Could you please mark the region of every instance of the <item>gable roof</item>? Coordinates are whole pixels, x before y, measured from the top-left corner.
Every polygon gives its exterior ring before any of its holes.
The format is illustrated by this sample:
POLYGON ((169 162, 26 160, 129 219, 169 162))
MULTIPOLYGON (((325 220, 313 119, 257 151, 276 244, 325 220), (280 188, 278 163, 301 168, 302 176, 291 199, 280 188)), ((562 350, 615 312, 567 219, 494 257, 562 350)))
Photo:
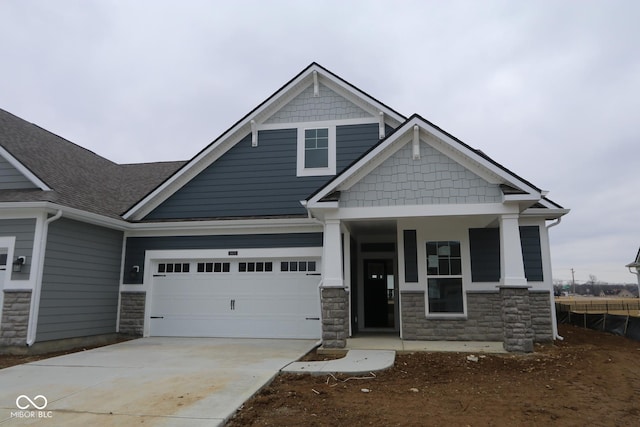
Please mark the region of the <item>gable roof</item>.
POLYGON ((122 213, 125 219, 140 219, 173 194, 190 180, 214 162, 234 145, 251 132, 252 120, 258 127, 265 121, 280 107, 318 80, 362 108, 370 112, 377 117, 381 112, 385 120, 392 123, 396 126, 406 120, 404 116, 325 68, 318 64, 313 62, 246 115, 238 121, 202 150, 178 171, 147 194, 126 212, 122 213))
POLYGON ((430 141, 434 143, 434 148, 462 164, 487 181, 499 184, 505 197, 514 199, 523 198, 531 198, 538 200, 539 208, 545 208, 564 210, 561 206, 551 201, 545 197, 545 192, 492 159, 480 150, 474 149, 462 141, 415 113, 389 135, 362 155, 340 173, 322 187, 307 197, 305 203, 310 204, 327 201, 336 201, 336 193, 345 187, 349 187, 380 164, 394 152, 392 146, 403 146, 409 142, 408 134, 418 129, 421 140, 426 136, 431 137, 430 141))
POLYGON ((119 165, 21 118, 0 109, 0 145, 7 156, 18 162, 22 169, 31 173, 40 184, 39 189, 9 190, 0 190, 0 202, 32 202, 41 201, 50 202, 114 218, 120 218, 120 213, 185 163, 183 162, 167 162, 132 165, 119 165))

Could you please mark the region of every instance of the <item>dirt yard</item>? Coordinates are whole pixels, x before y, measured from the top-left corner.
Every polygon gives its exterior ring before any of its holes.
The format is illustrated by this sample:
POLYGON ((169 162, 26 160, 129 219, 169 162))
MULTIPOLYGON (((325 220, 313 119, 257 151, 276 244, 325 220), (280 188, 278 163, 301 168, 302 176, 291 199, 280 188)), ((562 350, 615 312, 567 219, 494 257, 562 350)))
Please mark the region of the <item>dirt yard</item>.
POLYGON ((467 360, 468 353, 416 353, 397 356, 395 366, 389 370, 356 378, 342 376, 281 375, 239 410, 227 426, 331 426, 354 425, 399 426, 633 426, 640 425, 640 343, 616 336, 561 324, 560 331, 565 341, 536 347, 536 353, 529 355, 487 355, 476 362, 467 360))

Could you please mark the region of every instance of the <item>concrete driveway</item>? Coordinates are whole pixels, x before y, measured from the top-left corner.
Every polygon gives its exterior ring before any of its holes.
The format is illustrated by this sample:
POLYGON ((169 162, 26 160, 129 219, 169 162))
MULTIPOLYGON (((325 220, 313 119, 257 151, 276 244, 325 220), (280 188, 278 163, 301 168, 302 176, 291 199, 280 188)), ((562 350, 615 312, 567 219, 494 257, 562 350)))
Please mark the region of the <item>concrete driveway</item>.
POLYGON ((0 425, 69 426, 128 426, 133 425, 156 426, 214 426, 222 424, 242 403, 256 392, 285 366, 313 348, 316 342, 308 340, 225 339, 221 338, 154 338, 140 339, 0 370, 0 425))

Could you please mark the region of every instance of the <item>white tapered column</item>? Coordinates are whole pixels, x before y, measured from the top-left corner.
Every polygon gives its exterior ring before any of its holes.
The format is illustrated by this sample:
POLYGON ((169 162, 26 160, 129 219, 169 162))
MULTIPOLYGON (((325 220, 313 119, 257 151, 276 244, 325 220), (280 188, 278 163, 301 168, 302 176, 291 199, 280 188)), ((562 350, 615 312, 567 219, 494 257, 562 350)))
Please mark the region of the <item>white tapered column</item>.
POLYGON ((516 214, 510 214, 500 216, 500 246, 501 276, 500 285, 508 287, 527 287, 527 281, 525 275, 518 219, 520 217, 516 214))
POLYGON ((323 252, 323 278, 322 287, 344 287, 342 260, 342 256, 341 233, 340 220, 326 220, 324 226, 323 241, 324 245, 323 252))

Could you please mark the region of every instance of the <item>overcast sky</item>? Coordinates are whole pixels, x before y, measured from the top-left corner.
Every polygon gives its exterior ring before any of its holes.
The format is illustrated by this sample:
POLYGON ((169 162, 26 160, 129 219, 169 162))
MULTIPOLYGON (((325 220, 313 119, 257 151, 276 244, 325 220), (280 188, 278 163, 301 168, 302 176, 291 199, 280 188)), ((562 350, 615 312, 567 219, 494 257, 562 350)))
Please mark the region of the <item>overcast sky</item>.
POLYGON ((594 275, 601 281, 637 283, 624 265, 634 260, 640 244, 640 1, 347 1, 99 1, 91 0, 63 1, 0 0, 0 107, 118 163, 189 159, 314 60, 407 117, 416 112, 550 193, 548 197, 572 211, 551 232, 554 279, 570 280, 572 267, 579 283, 594 275))

